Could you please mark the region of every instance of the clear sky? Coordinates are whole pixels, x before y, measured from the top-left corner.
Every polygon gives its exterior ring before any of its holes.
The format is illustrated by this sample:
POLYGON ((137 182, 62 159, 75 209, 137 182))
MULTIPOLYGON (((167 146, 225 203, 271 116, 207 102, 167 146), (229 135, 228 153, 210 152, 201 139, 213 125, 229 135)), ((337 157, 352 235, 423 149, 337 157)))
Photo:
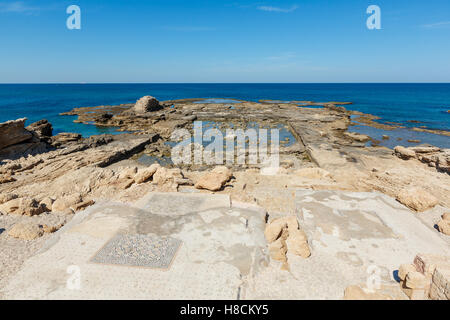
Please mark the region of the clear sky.
POLYGON ((450 82, 450 0, 335 0, 249 1, 149 0, 145 1, 129 0, 22 0, 0 0, 0 83, 97 82, 328 82, 450 82), (367 30, 366 21, 369 16, 366 12, 368 5, 378 5, 381 9, 381 30, 367 30), (71 4, 81 7, 81 30, 68 30, 66 8, 71 4))

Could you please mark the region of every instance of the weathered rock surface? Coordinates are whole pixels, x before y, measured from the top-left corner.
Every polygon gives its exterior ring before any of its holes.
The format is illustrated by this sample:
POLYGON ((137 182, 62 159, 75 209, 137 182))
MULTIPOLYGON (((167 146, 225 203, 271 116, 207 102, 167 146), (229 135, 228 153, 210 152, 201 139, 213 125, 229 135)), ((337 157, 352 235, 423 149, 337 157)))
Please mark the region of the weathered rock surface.
POLYGON ((440 232, 446 235, 449 235, 450 237, 450 213, 447 213, 442 216, 442 220, 439 221, 437 225, 440 232))
POLYGON ((140 169, 134 178, 135 182, 139 184, 142 183, 149 181, 160 167, 162 167, 158 164, 152 164, 150 167, 142 169, 140 169))
POLYGON ((33 123, 26 127, 27 130, 35 134, 37 138, 41 139, 42 140, 47 140, 52 137, 53 133, 53 128, 51 124, 46 120, 44 119, 33 123))
POLYGON ((399 202, 412 209, 416 211, 421 212, 432 208, 438 204, 439 200, 435 197, 426 191, 420 188, 414 187, 402 190, 398 193, 396 198, 399 202))
POLYGON ((30 140, 32 138, 32 134, 24 128, 25 121, 28 119, 24 118, 5 122, 0 124, 0 150, 6 147, 13 145, 30 140))
POLYGON ((83 202, 82 196, 78 193, 66 196, 61 198, 56 199, 54 203, 52 205, 52 211, 55 212, 64 212, 68 209, 71 209, 75 211, 77 205, 83 202))
POLYGON ((296 216, 288 216, 275 219, 267 224, 264 232, 266 240, 269 245, 269 252, 272 259, 284 262, 287 261, 286 253, 290 253, 307 259, 311 254, 307 237, 303 230, 299 229, 299 225, 296 216))
POLYGON ((30 198, 17 198, 0 205, 0 211, 7 214, 11 214, 31 216, 38 215, 42 213, 47 211, 47 208, 43 204, 39 203, 36 199, 30 198))
POLYGON ((416 153, 412 150, 409 149, 402 146, 398 146, 394 148, 394 150, 395 154, 400 158, 405 160, 412 159, 416 157, 416 153))
POLYGON ((450 257, 431 254, 418 254, 415 258, 413 264, 400 266, 399 272, 400 282, 400 286, 404 293, 412 300, 425 300, 429 299, 436 300, 450 300, 450 257))
POLYGON ((39 225, 31 223, 17 223, 19 224, 15 224, 8 232, 9 237, 17 238, 23 240, 31 240, 41 237, 44 232, 42 228, 39 225))
POLYGON ((218 166, 211 171, 205 174, 194 184, 197 189, 206 189, 212 191, 219 191, 225 184, 227 182, 231 179, 232 175, 232 171, 228 168, 223 166, 218 166))

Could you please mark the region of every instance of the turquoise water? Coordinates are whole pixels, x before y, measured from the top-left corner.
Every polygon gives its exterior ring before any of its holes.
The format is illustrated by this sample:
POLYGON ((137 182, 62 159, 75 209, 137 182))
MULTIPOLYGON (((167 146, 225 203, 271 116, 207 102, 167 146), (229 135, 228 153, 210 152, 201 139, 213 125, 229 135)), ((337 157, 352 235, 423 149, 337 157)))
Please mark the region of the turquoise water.
MULTIPOLYGON (((376 115, 382 118, 379 122, 397 122, 407 127, 422 126, 432 129, 450 130, 450 100, 450 84, 27 84, 6 84, 0 86, 0 122, 23 117, 27 117, 30 123, 45 118, 53 124, 56 132, 78 132, 85 136, 116 131, 112 129, 106 129, 93 126, 73 123, 73 117, 57 115, 77 107, 131 103, 145 95, 152 95, 161 100, 189 98, 219 98, 234 101, 232 99, 257 101, 261 99, 287 101, 292 100, 310 100, 319 102, 334 101, 350 101, 355 103, 345 108, 376 115), (413 124, 407 120, 421 121, 413 124)), ((449 137, 440 136, 438 139, 448 143, 449 137)))

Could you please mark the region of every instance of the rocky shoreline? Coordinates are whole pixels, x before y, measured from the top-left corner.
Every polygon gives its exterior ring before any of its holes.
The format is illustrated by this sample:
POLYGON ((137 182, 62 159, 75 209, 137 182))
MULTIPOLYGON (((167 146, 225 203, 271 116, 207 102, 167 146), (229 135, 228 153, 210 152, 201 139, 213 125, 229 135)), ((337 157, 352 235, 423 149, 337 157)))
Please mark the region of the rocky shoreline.
POLYGON ((127 204, 137 201, 150 192, 212 193, 229 195, 231 200, 260 206, 267 211, 266 237, 271 258, 284 264, 284 269, 289 269, 286 253, 292 253, 306 260, 315 251, 310 248, 311 236, 304 232, 296 220, 280 218, 280 213, 292 216, 296 214, 295 190, 329 190, 359 192, 378 192, 393 198, 413 211, 430 230, 450 244, 448 214, 450 210, 450 151, 423 144, 413 148, 398 147, 393 150, 379 146, 368 146, 369 136, 348 131, 352 124, 352 116, 359 115, 358 120, 377 127, 371 116, 346 110, 347 102, 316 103, 311 101, 294 101, 287 103, 264 100, 257 102, 240 101, 236 103, 204 103, 198 99, 173 100, 161 102, 147 95, 133 104, 77 108, 61 115, 77 115, 77 122, 99 126, 114 127, 125 133, 117 135, 105 135, 82 138, 80 134, 64 133, 52 136, 52 125, 44 119, 25 128, 25 118, 0 124, 0 249, 0 293, 9 278, 34 251, 24 252, 25 243, 39 243, 56 232, 78 213, 100 201, 119 201, 127 204), (255 123, 262 128, 283 128, 289 135, 280 146, 280 168, 271 175, 265 175, 261 164, 242 164, 229 166, 200 164, 178 165, 161 161, 170 158, 172 132, 178 129, 192 130, 194 121, 213 124, 222 130, 229 128, 248 128, 249 123, 255 123), (143 157, 151 159, 153 163, 142 162, 143 157), (320 105, 324 108, 307 108, 320 105))

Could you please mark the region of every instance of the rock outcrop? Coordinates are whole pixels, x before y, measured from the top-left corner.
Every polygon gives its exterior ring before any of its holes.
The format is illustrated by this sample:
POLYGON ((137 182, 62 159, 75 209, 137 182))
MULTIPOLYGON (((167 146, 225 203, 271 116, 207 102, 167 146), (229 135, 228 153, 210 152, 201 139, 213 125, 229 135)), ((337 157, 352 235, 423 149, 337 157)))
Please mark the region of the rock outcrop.
POLYGON ((296 216, 289 216, 275 219, 266 225, 265 233, 265 237, 269 247, 269 253, 272 259, 287 263, 287 258, 286 254, 288 252, 303 258, 308 258, 311 254, 306 234, 300 229, 296 216))
POLYGON ((438 204, 439 200, 435 197, 423 189, 416 187, 412 187, 407 189, 404 189, 398 193, 396 197, 397 201, 414 210, 418 212, 425 211, 432 208, 438 204))
POLYGON ((11 237, 23 240, 33 240, 42 236, 44 232, 44 231, 38 224, 30 223, 17 223, 8 231, 8 235, 11 237))
POLYGON ((15 198, 1 205, 0 206, 0 211, 9 214, 22 215, 31 216, 38 215, 44 212, 48 211, 46 207, 35 199, 31 198, 15 198))
POLYGON ((30 131, 32 133, 39 139, 48 142, 51 137, 52 137, 53 133, 53 128, 51 124, 51 123, 44 119, 33 123, 26 127, 26 130, 30 131))
POLYGON ((416 159, 426 164, 431 167, 434 167, 441 172, 450 173, 450 149, 442 149, 429 145, 424 145, 420 146, 407 148, 401 146, 397 146, 394 150, 395 154, 400 158, 405 160, 412 159, 416 159))
POLYGON ((225 183, 229 181, 232 177, 232 171, 228 168, 224 166, 218 166, 211 171, 201 176, 199 180, 195 184, 195 188, 200 189, 206 189, 212 191, 217 191, 221 190, 225 183))
POLYGON ((450 212, 447 213, 446 213, 442 216, 442 220, 438 222, 437 226, 439 231, 444 234, 450 236, 450 212))
POLYGON ((429 299, 436 300, 450 300, 450 257, 427 254, 418 254, 415 258, 412 264, 401 265, 398 272, 398 276, 400 279, 400 286, 404 293, 412 300, 425 300, 429 299))
POLYGON ((32 139, 32 134, 26 130, 24 126, 26 118, 21 118, 23 119, 19 119, 5 122, 0 124, 0 150, 6 147, 27 141, 32 139))

